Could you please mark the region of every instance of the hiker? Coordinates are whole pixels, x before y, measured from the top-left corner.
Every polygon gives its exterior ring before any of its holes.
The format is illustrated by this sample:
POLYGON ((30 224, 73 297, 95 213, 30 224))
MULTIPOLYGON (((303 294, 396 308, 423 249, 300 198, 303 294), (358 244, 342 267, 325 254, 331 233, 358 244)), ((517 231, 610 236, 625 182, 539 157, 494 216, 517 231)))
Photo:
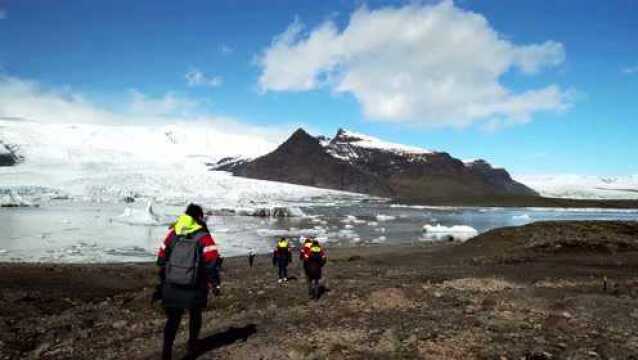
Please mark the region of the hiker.
POLYGON ((153 299, 161 298, 167 318, 164 331, 162 359, 171 359, 173 345, 184 311, 189 310, 190 319, 189 324, 188 356, 192 356, 197 352, 198 338, 201 327, 202 317, 202 309, 207 306, 209 288, 218 296, 220 283, 217 262, 219 255, 216 244, 205 223, 203 210, 201 206, 194 204, 189 204, 184 214, 180 215, 175 223, 170 229, 159 251, 157 261, 159 268, 160 284, 153 299))
POLYGON ((307 278, 307 262, 311 245, 312 245, 312 239, 307 237, 306 237, 301 236, 300 239, 299 254, 299 258, 301 265, 303 273, 307 278))
POLYGON ((255 255, 256 257, 254 250, 251 248, 249 251, 248 256, 248 260, 250 268, 252 268, 254 263, 255 255))
POLYGON ((292 262, 292 255, 289 248, 289 244, 288 240, 282 237, 278 242, 273 252, 273 266, 278 266, 278 283, 284 283, 288 281, 288 275, 287 270, 288 264, 292 262))
POLYGON ((305 261, 306 263, 305 267, 309 290, 309 294, 312 299, 318 300, 320 296, 320 281, 322 277, 322 269, 327 260, 325 252, 317 240, 313 240, 309 249, 306 253, 305 261))
POLYGON ((301 236, 300 238, 299 255, 299 259, 303 261, 306 257, 306 254, 309 250, 312 244, 313 239, 312 239, 308 237, 301 236))

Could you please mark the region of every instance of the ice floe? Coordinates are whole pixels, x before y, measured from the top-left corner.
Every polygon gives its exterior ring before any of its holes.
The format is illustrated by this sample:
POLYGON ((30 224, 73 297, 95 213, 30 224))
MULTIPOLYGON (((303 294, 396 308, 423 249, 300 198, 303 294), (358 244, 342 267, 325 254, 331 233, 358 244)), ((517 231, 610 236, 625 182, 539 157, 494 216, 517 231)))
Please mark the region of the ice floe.
POLYGON ((144 210, 140 209, 136 209, 127 207, 122 214, 112 219, 113 221, 133 225, 147 225, 152 226, 167 225, 172 222, 173 218, 165 217, 156 214, 153 210, 152 204, 153 203, 149 202, 144 210))
POLYGON ((396 219, 396 217, 395 216, 380 214, 379 213, 376 217, 377 221, 391 221, 396 219))
POLYGON ((529 214, 522 214, 520 215, 514 215, 512 216, 512 220, 517 221, 522 221, 520 222, 527 221, 531 221, 531 218, 529 214))
POLYGON ((423 237, 428 240, 457 240, 464 241, 478 235, 478 231, 474 228, 470 226, 466 225, 461 225, 445 226, 438 224, 435 225, 427 224, 422 227, 424 232, 423 237))

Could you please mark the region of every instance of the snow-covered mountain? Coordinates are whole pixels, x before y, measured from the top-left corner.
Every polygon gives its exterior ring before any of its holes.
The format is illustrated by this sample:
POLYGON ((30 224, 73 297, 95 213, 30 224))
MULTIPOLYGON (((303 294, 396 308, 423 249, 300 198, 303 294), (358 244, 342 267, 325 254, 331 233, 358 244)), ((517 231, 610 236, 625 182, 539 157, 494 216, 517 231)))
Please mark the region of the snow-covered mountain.
POLYGON ((340 129, 333 138, 311 135, 299 129, 273 152, 250 161, 243 159, 236 161, 225 159, 213 169, 229 171, 236 175, 250 178, 270 180, 390 197, 404 201, 431 202, 483 202, 496 196, 538 196, 534 191, 512 179, 504 169, 494 168, 484 160, 465 163, 444 152, 437 152, 420 148, 391 143, 369 136, 340 129))
POLYGON ((196 200, 220 206, 235 206, 251 202, 276 203, 282 201, 295 201, 314 196, 330 196, 337 193, 324 190, 292 185, 246 179, 233 178, 226 173, 208 171, 206 164, 228 157, 261 155, 275 148, 276 144, 257 134, 234 133, 199 124, 181 124, 153 126, 42 123, 31 121, 0 119, 0 141, 19 150, 19 154, 24 160, 17 165, 0 168, 0 194, 11 194, 32 202, 62 197, 92 201, 118 201, 127 197, 149 198, 161 202, 180 204, 186 201, 196 200))
POLYGON ((638 199, 638 175, 622 176, 607 176, 557 175, 515 175, 514 178, 536 190, 544 196, 551 197, 585 199, 638 199))

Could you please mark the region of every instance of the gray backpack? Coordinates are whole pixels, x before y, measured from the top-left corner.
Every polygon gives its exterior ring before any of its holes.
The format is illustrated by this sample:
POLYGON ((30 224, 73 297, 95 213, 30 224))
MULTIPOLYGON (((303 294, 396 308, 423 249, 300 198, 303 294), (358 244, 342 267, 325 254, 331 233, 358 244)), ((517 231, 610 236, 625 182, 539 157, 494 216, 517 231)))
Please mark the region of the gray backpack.
POLYGON ((176 236, 171 245, 171 249, 166 269, 166 281, 170 284, 185 287, 195 287, 198 283, 198 276, 201 251, 201 247, 199 243, 200 236, 190 234, 185 236, 181 235, 176 236))

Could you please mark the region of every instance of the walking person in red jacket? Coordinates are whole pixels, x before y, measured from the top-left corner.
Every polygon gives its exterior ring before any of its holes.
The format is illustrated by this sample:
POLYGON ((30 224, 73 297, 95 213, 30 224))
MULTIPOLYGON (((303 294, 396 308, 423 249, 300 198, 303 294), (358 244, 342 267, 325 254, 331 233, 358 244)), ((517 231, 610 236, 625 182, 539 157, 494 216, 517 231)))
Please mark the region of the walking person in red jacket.
POLYGON ((327 257, 323 248, 322 248, 317 240, 313 240, 312 244, 305 253, 305 257, 306 265, 305 264, 306 273, 309 289, 309 294, 312 299, 318 300, 321 295, 320 281, 322 277, 322 268, 326 263, 327 257))
POLYGON ((202 321, 202 310, 207 305, 209 289, 213 289, 214 294, 219 294, 219 278, 217 262, 220 256, 214 240, 207 228, 202 207, 195 204, 189 204, 184 214, 179 216, 176 222, 167 235, 158 253, 157 263, 160 268, 159 274, 161 283, 153 299, 161 298, 167 317, 164 333, 162 359, 171 359, 173 345, 180 322, 185 310, 189 311, 190 318, 189 325, 188 355, 193 356, 197 351, 197 344, 202 321))

